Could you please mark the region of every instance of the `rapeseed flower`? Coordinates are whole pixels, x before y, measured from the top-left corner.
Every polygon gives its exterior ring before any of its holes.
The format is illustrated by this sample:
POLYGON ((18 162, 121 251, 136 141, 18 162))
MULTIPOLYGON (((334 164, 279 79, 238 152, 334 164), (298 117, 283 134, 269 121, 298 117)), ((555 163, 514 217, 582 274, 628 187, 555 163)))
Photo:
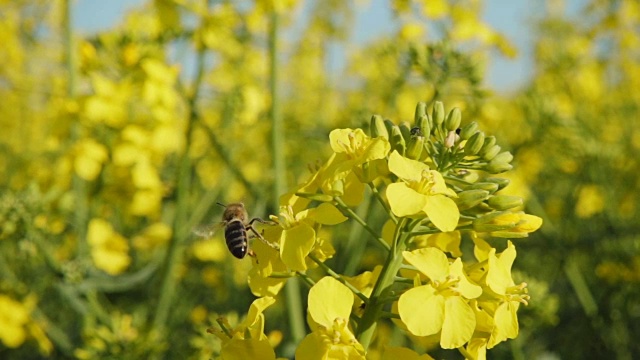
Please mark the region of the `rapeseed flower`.
POLYGON ((467 300, 478 298, 482 293, 482 288, 471 281, 464 272, 460 257, 451 263, 443 252, 435 248, 423 248, 411 252, 403 251, 403 258, 417 269, 421 273, 429 278, 427 285, 419 285, 407 291, 401 295, 398 304, 398 311, 401 319, 411 333, 417 336, 427 336, 440 333, 440 347, 447 349, 460 347, 470 340, 476 326, 476 317, 467 300))
POLYGON ((447 187, 441 174, 434 170, 430 170, 427 165, 418 161, 405 158, 395 151, 389 157, 389 170, 399 177, 402 181, 391 184, 387 187, 386 193, 392 212, 397 216, 401 217, 425 214, 434 225, 443 232, 452 231, 456 228, 459 218, 459 211, 455 203, 450 197, 455 197, 456 193, 447 187))
POLYGON ((324 277, 310 289, 308 299, 308 321, 312 332, 303 339, 296 351, 296 359, 301 360, 324 359, 365 359, 363 346, 356 339, 348 325, 354 298, 350 290, 343 284, 331 277, 324 277))

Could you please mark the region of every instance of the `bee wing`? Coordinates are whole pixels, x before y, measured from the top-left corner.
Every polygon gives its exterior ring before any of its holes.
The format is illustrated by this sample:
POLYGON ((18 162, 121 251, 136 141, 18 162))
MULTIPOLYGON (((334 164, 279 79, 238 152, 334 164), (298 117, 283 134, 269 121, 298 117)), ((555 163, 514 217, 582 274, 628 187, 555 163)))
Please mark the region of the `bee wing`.
POLYGON ((213 224, 204 224, 196 226, 192 229, 192 233, 200 237, 207 238, 211 238, 218 231, 222 228, 224 227, 224 223, 217 223, 213 224))

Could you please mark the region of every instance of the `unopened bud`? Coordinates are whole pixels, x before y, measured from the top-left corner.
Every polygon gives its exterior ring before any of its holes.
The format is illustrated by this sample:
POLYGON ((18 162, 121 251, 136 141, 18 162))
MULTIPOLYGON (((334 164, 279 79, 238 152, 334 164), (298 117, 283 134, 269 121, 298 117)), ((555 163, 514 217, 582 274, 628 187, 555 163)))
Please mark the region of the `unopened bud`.
POLYGON ((447 116, 445 123, 445 128, 449 131, 455 131, 460 126, 461 120, 461 112, 459 108, 453 108, 449 113, 447 116))
POLYGON ((490 196, 489 192, 484 190, 478 189, 473 189, 471 190, 467 190, 460 192, 455 200, 459 210, 466 210, 474 207, 479 204, 485 200, 490 196))
POLYGON ((486 178, 485 181, 497 184, 498 185, 498 189, 500 190, 504 188, 510 184, 510 180, 509 179, 494 177, 489 177, 491 178, 486 178))
POLYGON ((449 131, 446 138, 445 137, 445 142, 444 144, 446 148, 452 148, 455 144, 458 139, 459 139, 459 135, 455 132, 457 131, 449 131))
POLYGON ((489 182, 477 182, 467 187, 466 190, 479 189, 487 191, 491 194, 495 193, 499 188, 499 185, 495 183, 489 182))
POLYGON ((444 121, 445 114, 443 102, 437 101, 434 104, 432 112, 432 119, 434 127, 437 127, 441 125, 444 121))
POLYGON ((477 122, 473 121, 465 126, 461 129, 460 134, 461 139, 466 140, 468 139, 477 132, 478 126, 477 122))
POLYGON ((385 138, 388 140, 389 138, 389 134, 386 127, 385 126, 384 121, 380 115, 373 115, 371 119, 370 126, 371 137, 374 138, 380 137, 380 136, 385 138))
POLYGON ((497 210, 506 210, 521 206, 523 205, 523 199, 517 196, 500 195, 496 195, 489 198, 488 203, 491 207, 497 210))
POLYGON ((473 230, 480 232, 486 232, 501 231, 511 229, 515 227, 520 220, 518 215, 508 211, 498 211, 483 216, 474 220, 473 223, 473 230))
POLYGON ((402 135, 400 128, 397 126, 393 126, 390 133, 390 139, 391 151, 396 150, 400 154, 404 156, 405 155, 406 147, 406 143, 402 135))
POLYGON ((407 143, 406 156, 411 159, 415 160, 419 160, 423 150, 424 146, 424 136, 416 135, 412 135, 407 143))
POLYGON ((502 152, 497 155, 492 159, 491 158, 491 162, 500 163, 510 163, 513 159, 513 155, 508 151, 504 151, 506 152, 502 152))
POLYGON ((430 135, 431 129, 431 121, 428 115, 422 115, 416 122, 415 127, 419 128, 421 132, 421 135, 427 137, 430 135))
POLYGON ((418 102, 416 106, 414 118, 414 120, 417 126, 419 121, 422 116, 426 116, 426 110, 427 106, 425 102, 418 102))
POLYGON ((388 134, 389 134, 389 140, 391 139, 392 131, 393 127, 397 126, 391 121, 392 120, 386 119, 384 121, 384 125, 386 129, 388 134))
POLYGON ((411 130, 410 125, 408 122, 401 122, 399 126, 402 136, 406 143, 410 138, 411 134, 411 130))
POLYGON ((478 153, 482 147, 483 146, 485 137, 483 132, 477 132, 471 136, 467 141, 465 145, 464 150, 465 155, 474 155, 478 153))
POLYGON ((495 163, 492 161, 485 167, 485 171, 492 174, 497 174, 505 172, 510 170, 514 167, 510 164, 506 163, 495 163))
POLYGON ((479 152, 480 155, 483 155, 489 148, 493 147, 496 143, 496 138, 493 136, 486 136, 484 139, 483 145, 480 151, 479 152))
POLYGON ((488 149, 483 153, 482 154, 483 159, 487 160, 488 161, 492 160, 496 155, 500 152, 501 148, 499 145, 493 145, 492 147, 488 149))

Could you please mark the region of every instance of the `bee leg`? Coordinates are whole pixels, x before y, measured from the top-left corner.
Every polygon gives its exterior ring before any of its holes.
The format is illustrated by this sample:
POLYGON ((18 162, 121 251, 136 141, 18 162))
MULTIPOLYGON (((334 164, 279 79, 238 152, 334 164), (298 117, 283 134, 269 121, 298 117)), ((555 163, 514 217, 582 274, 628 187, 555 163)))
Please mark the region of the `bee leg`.
POLYGON ((258 218, 253 218, 248 222, 248 226, 252 226, 253 222, 257 221, 258 222, 264 224, 272 225, 276 225, 276 223, 272 221, 262 220, 264 219, 258 218))
POLYGON ((276 250, 279 250, 279 246, 276 244, 271 243, 268 241, 250 225, 250 222, 246 227, 246 229, 251 231, 254 235, 264 243, 270 247, 276 250))

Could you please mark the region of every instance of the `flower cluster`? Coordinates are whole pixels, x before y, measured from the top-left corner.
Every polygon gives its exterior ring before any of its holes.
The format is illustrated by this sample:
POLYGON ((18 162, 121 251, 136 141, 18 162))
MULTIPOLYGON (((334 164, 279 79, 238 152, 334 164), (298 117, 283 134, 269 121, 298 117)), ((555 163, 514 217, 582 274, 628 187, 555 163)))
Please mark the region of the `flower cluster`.
MULTIPOLYGON (((373 116, 369 136, 361 129, 338 129, 331 132, 329 138, 333 153, 327 162, 316 169, 309 180, 281 198, 280 215, 271 217, 273 224, 262 231, 263 241, 254 241, 253 248, 255 255, 248 280, 252 292, 263 299, 273 299, 290 277, 298 276, 310 285, 307 319, 312 332, 298 345, 297 359, 362 359, 371 346, 377 323, 389 315, 414 339, 435 339, 442 349, 458 349, 469 358, 484 358, 486 350, 518 335, 517 311, 520 304, 528 304, 527 283, 516 284, 512 278, 511 268, 516 256, 515 245, 510 241, 502 252, 489 242, 488 237, 522 238, 541 226, 541 218, 521 212, 522 199, 498 193, 509 181, 489 175, 510 170, 511 153, 501 151, 494 137, 485 136, 474 121, 460 129, 461 112, 454 108, 445 117, 444 106, 437 101, 429 115, 425 103, 417 104, 414 127, 373 116), (348 220, 357 221, 387 254, 383 263, 354 277, 340 275, 325 262, 336 254, 331 239, 321 228, 334 226, 348 220), (378 226, 358 216, 353 207, 361 203, 366 196, 375 196, 386 214, 387 224, 378 226), (473 242, 475 262, 463 261, 461 242, 463 233, 473 242), (313 278, 315 268, 326 276, 316 282, 313 278)), ((403 350, 393 349, 389 354, 403 350)))

